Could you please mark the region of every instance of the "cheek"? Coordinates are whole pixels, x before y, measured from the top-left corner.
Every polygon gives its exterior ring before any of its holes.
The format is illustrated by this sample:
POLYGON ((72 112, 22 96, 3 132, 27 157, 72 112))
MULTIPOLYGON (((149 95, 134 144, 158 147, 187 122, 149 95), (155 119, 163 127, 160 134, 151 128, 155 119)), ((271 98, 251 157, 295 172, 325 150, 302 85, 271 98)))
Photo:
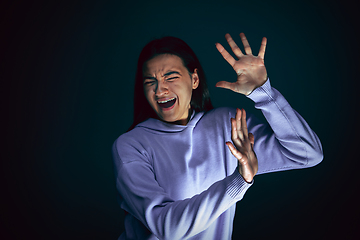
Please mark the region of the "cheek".
POLYGON ((153 99, 151 92, 152 94, 152 90, 149 88, 144 88, 144 95, 149 104, 152 105, 152 104, 151 100, 153 99))
POLYGON ((192 95, 192 90, 191 86, 186 86, 181 89, 181 95, 179 96, 181 100, 182 103, 186 105, 188 105, 190 103, 192 95))

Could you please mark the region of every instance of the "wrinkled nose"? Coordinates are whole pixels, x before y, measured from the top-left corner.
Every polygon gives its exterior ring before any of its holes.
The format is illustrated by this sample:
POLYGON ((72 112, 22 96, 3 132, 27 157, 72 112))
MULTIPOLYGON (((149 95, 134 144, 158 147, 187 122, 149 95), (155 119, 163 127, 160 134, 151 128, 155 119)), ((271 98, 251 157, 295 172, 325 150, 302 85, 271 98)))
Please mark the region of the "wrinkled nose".
POLYGON ((164 81, 158 81, 156 86, 155 91, 156 96, 162 96, 167 94, 168 92, 168 87, 166 82, 164 81))

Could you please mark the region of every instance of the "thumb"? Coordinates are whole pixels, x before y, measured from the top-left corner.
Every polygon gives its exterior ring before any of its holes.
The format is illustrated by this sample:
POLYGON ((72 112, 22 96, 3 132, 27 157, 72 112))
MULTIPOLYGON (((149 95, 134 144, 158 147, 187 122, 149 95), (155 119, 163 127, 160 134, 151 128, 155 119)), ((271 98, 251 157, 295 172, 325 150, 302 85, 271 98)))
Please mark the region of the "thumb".
POLYGON ((239 160, 242 160, 243 156, 236 148, 231 142, 226 142, 226 144, 228 147, 233 156, 239 160))
POLYGON ((225 81, 221 81, 216 83, 216 87, 218 87, 232 90, 233 88, 234 83, 232 83, 225 81))

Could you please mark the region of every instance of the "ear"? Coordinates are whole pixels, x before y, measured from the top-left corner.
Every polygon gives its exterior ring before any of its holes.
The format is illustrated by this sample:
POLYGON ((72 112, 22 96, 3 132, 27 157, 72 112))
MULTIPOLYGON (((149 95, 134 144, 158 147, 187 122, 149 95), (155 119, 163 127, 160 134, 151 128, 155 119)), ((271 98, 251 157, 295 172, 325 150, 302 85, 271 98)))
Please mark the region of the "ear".
POLYGON ((194 73, 192 73, 192 82, 193 86, 192 87, 193 89, 197 89, 197 88, 199 85, 199 77, 197 72, 197 68, 195 68, 194 71, 194 73))

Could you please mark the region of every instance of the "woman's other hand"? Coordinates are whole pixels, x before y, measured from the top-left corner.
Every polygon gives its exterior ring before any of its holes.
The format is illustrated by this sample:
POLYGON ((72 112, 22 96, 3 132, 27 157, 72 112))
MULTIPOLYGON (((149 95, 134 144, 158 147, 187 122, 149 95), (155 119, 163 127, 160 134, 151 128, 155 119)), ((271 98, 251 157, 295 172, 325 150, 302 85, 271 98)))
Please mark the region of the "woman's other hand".
POLYGON ((229 148, 232 154, 237 158, 238 162, 238 168, 239 172, 242 176, 246 182, 250 183, 252 181, 258 170, 258 163, 256 155, 253 149, 254 143, 254 137, 252 133, 248 133, 247 125, 246 120, 246 114, 245 110, 237 109, 236 115, 235 119, 231 117, 232 133, 232 142, 226 142, 226 144, 229 148))

